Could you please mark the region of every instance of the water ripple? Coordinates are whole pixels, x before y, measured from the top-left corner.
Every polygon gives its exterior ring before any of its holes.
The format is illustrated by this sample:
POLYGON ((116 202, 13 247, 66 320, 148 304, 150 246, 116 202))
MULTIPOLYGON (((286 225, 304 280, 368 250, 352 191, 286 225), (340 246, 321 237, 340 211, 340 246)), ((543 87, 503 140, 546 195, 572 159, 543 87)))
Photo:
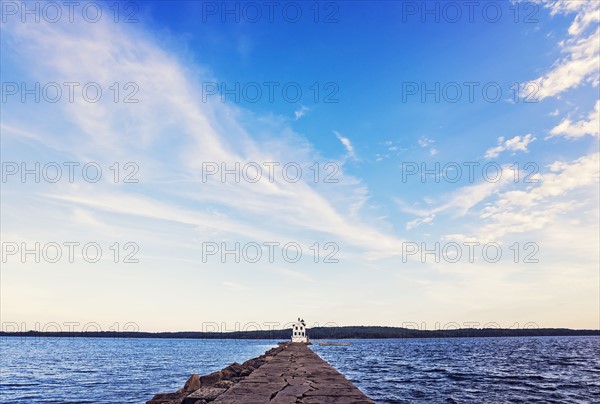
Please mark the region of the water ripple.
POLYGON ((385 403, 426 402, 452 403, 477 402, 495 403, 518 402, 571 403, 598 402, 599 393, 600 337, 547 337, 517 338, 502 338, 405 339, 389 340, 353 340, 351 346, 344 348, 314 345, 313 349, 344 374, 352 379, 358 387, 378 402, 385 403))
MULTIPOLYGON (((313 349, 378 403, 523 403, 579 403, 600 402, 600 337, 534 337, 529 338, 466 338, 444 339, 354 340, 351 346, 338 347, 313 345, 313 349)), ((151 398, 154 393, 178 390, 191 373, 207 374, 235 361, 240 362, 259 355, 275 345, 276 341, 197 340, 161 339, 32 338, 5 337, 0 339, 0 403, 139 403, 151 398)))

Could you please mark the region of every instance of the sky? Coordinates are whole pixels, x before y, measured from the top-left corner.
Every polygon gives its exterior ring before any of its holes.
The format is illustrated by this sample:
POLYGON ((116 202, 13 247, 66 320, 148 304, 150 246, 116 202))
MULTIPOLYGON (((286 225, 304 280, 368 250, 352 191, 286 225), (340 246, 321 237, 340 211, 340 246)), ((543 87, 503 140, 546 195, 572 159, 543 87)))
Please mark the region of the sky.
POLYGON ((600 2, 558 0, 525 2, 304 2, 214 2, 210 1, 136 2, 1 2, 1 221, 2 255, 0 311, 3 330, 64 330, 217 331, 282 328, 301 316, 309 325, 380 325, 427 329, 479 327, 526 328, 537 327, 600 328, 599 124, 600 2))

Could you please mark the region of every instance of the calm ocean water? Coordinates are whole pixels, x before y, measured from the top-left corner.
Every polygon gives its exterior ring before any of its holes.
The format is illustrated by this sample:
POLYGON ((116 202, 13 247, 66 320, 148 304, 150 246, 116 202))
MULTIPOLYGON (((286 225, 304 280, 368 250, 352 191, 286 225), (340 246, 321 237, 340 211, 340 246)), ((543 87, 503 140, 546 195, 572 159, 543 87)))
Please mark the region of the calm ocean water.
MULTIPOLYGON (((432 402, 475 402, 479 403, 532 402, 568 402, 577 403, 600 402, 600 337, 533 337, 526 338, 397 339, 393 340, 351 340, 352 346, 340 347, 312 345, 313 349, 377 402, 385 403, 432 402)), ((157 392, 173 391, 181 387, 191 373, 205 374, 219 369, 234 361, 240 362, 259 355, 275 345, 277 341, 143 339, 49 338, 0 337, 0 403, 68 403, 142 403, 157 392)))

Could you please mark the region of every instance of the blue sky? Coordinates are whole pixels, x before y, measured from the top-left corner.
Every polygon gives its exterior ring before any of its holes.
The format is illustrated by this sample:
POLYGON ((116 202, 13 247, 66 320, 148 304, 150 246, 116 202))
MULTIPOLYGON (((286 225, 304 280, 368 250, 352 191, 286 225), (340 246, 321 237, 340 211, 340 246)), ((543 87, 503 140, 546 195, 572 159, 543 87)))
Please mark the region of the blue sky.
POLYGON ((318 22, 310 3, 282 2, 269 22, 267 3, 177 2, 117 2, 120 13, 115 23, 114 3, 84 3, 103 11, 97 22, 89 22, 76 8, 73 22, 57 17, 40 6, 40 23, 13 2, 2 3, 2 308, 3 327, 41 328, 50 323, 137 324, 140 330, 200 330, 215 322, 233 330, 239 324, 293 321, 300 314, 311 324, 376 325, 435 327, 476 322, 482 325, 599 328, 598 113, 599 5, 592 1, 500 2, 476 8, 470 22, 466 2, 453 2, 463 15, 454 23, 446 2, 427 2, 438 14, 422 14, 423 2, 320 2, 318 22), (206 174, 207 168, 258 163, 266 173, 265 162, 277 163, 273 182, 266 175, 254 182, 206 174), (21 177, 21 168, 77 163, 74 180, 36 181, 32 175, 21 177), (203 257, 203 250, 222 245, 261 246, 263 259, 254 263, 217 254, 203 257), (104 251, 97 263, 88 263, 78 252, 70 263, 64 243, 97 243, 104 251), (43 247, 58 242, 64 257, 55 263, 22 254, 23 245, 33 249, 37 241, 43 247), (470 263, 465 242, 497 246, 503 257, 494 263, 478 247, 470 263), (258 23, 250 22, 254 14, 222 15, 222 7, 255 7, 263 13, 258 23), (298 263, 282 259, 280 245, 297 242, 303 253, 298 263), (82 178, 81 167, 92 162, 103 171, 98 183, 82 178), (98 102, 88 102, 80 92, 87 82, 103 90, 98 102), (280 170, 286 164, 303 169, 299 182, 285 181, 280 170), (450 255, 421 255, 422 246, 433 249, 437 242, 450 255), (421 178, 420 170, 446 167, 437 182, 432 174, 421 178), (239 103, 230 92, 223 103, 221 88, 234 89, 240 87, 239 103), (268 262, 268 243, 278 243, 275 262, 268 262), (21 90, 34 88, 39 82, 41 102, 21 90), (63 95, 52 102, 51 83, 58 83, 63 95), (72 102, 64 83, 78 83, 72 102), (461 247, 462 259, 452 263, 454 245, 461 247), (489 7, 501 12, 497 21, 491 21, 489 7), (290 22, 295 8, 303 12, 298 22, 290 22), (132 251, 138 263, 121 262, 132 251), (434 89, 441 89, 422 98, 421 88, 434 89), (323 263, 330 251, 338 263, 323 263), (452 180, 456 167, 464 171, 457 181, 452 180), (119 163, 119 180, 114 181, 115 162, 119 163), (114 258, 114 243, 119 243, 120 257, 114 258), (322 181, 331 172, 336 183, 322 181), (314 180, 315 162, 319 168, 319 181, 314 180), (468 166, 474 167, 472 180, 467 177, 468 166), (126 173, 138 182, 123 182, 126 173))

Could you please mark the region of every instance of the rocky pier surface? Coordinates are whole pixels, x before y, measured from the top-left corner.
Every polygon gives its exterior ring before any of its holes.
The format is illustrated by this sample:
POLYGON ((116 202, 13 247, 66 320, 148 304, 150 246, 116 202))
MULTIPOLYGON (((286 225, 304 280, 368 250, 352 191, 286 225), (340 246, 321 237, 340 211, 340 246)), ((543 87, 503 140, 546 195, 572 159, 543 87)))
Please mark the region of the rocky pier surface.
POLYGON ((217 404, 302 403, 360 404, 374 402, 370 399, 340 373, 311 350, 307 345, 300 343, 280 343, 279 346, 268 351, 263 355, 240 364, 234 363, 219 371, 204 376, 192 375, 183 388, 173 393, 156 394, 147 404, 198 404, 213 403, 217 404))

